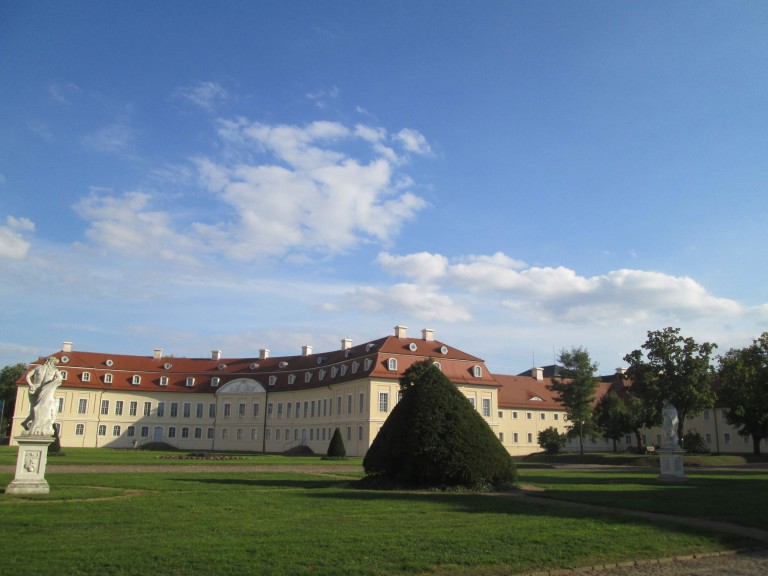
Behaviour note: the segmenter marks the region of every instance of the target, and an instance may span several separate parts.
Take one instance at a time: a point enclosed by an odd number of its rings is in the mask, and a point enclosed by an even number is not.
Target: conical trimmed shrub
[[[393,485],[423,487],[462,486],[474,489],[487,488],[507,489],[515,485],[516,471],[513,461],[492,430],[468,400],[429,359],[412,365],[404,374],[400,381],[403,396],[392,411],[374,440],[364,459],[363,464],[367,475]]]
[[[346,456],[346,452],[345,447],[340,429],[338,426],[335,430],[330,442],[327,452],[327,458],[343,458]]]

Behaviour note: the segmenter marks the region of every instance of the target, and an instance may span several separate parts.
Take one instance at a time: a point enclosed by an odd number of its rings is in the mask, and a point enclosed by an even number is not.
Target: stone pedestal
[[[30,436],[24,435],[13,438],[19,445],[15,478],[5,489],[5,494],[44,494],[49,493],[49,486],[44,477],[47,461],[48,447],[56,439],[52,436]]]
[[[683,456],[686,452],[678,447],[666,447],[663,449],[658,450],[660,461],[660,474],[657,479],[664,481],[685,481],[686,477],[684,473]]]

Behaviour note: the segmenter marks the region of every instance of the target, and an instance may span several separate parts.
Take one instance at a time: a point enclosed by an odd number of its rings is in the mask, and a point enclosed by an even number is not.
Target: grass
[[[150,574],[231,576],[245,573],[282,575],[407,574],[508,574],[727,550],[751,545],[734,535],[705,532],[678,525],[651,522],[607,512],[593,512],[549,505],[517,495],[365,491],[348,488],[347,480],[363,476],[361,468],[354,472],[336,466],[360,465],[359,459],[325,461],[315,458],[247,454],[245,460],[214,462],[210,472],[190,473],[182,468],[187,461],[161,460],[152,452],[66,449],[67,456],[50,459],[53,463],[112,464],[116,467],[156,463],[181,466],[177,472],[111,473],[48,473],[51,494],[26,496],[0,495],[0,555],[3,573],[56,573],[85,575],[128,576]],[[520,481],[545,487],[545,496],[616,506],[696,514],[765,527],[768,472],[689,471],[689,481],[682,484],[658,484],[653,473],[629,467],[624,471],[568,471],[521,465]],[[219,466],[232,464],[294,465],[293,472],[223,470]],[[12,480],[12,474],[0,474],[0,488]],[[0,464],[14,464],[6,461],[10,450],[0,450]],[[300,471],[304,464],[323,465],[322,474],[315,468]]]

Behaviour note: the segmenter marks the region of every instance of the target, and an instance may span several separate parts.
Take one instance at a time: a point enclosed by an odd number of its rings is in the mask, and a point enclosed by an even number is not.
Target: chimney
[[[221,359],[221,350],[212,350],[211,353],[211,359],[215,361],[217,361]]]
[[[259,359],[263,360],[269,358],[270,354],[270,353],[269,349],[263,348],[259,350]]]
[[[407,326],[402,325],[398,325],[394,327],[395,331],[395,336],[398,338],[406,338],[407,336]]]
[[[341,350],[347,350],[351,348],[352,346],[352,340],[347,338],[341,340]]]
[[[153,352],[153,358],[156,359],[161,359],[163,356],[163,349],[161,348],[155,348]]]
[[[308,356],[312,355],[312,346],[308,345],[304,345],[303,347],[302,345],[302,356]]]
[[[66,341],[62,343],[62,352],[64,352],[68,353],[72,352],[72,347],[73,343],[68,341]]]
[[[620,376],[624,376],[626,374],[627,370],[627,369],[622,367],[618,367],[617,369],[616,367],[616,374]]]
[[[422,339],[425,341],[434,341],[434,330],[432,329],[425,328],[423,329],[422,330]]]
[[[540,367],[533,367],[531,371],[533,376],[536,380],[541,381],[543,380],[543,375],[544,369]]]

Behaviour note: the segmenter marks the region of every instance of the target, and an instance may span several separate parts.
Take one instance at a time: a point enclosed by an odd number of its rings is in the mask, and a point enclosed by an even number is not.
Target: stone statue
[[[58,359],[50,356],[44,363],[28,373],[25,380],[29,386],[28,395],[30,403],[30,413],[26,420],[21,425],[27,431],[25,435],[38,436],[50,436],[54,434],[53,426],[55,422],[56,406],[55,392],[62,383],[62,376],[57,367]]]
[[[679,447],[679,443],[677,430],[679,422],[677,410],[669,401],[665,401],[662,411],[663,415],[663,426],[664,438],[663,447]]]

